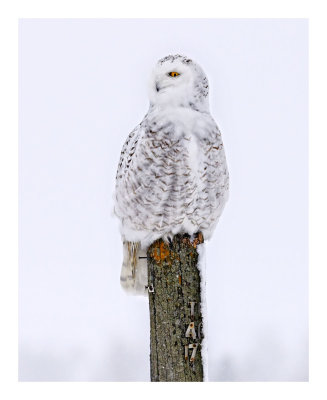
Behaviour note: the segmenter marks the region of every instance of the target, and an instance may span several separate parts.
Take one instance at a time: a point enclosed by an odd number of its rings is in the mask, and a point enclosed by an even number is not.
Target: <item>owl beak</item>
[[[158,82],[156,82],[156,91],[159,92],[160,88]]]

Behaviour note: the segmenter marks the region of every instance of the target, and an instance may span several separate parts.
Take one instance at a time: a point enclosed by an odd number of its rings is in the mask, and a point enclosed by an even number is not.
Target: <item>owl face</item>
[[[179,107],[189,107],[197,109],[202,109],[207,105],[208,83],[206,76],[200,67],[191,60],[184,56],[177,55],[173,56],[168,56],[158,61],[150,79],[150,86],[149,95],[151,105]]]

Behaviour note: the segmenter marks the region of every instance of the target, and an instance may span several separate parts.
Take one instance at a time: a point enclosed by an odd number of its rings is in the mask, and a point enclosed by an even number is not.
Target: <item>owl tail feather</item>
[[[148,280],[147,273],[147,266],[146,251],[140,249],[140,242],[123,242],[123,262],[122,266],[120,279],[121,285],[125,291],[133,295],[147,295],[147,288],[146,288]]]

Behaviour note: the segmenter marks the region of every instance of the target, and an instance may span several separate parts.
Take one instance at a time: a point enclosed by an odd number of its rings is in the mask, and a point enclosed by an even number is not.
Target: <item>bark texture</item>
[[[150,347],[151,381],[169,382],[176,381],[203,381],[203,370],[201,352],[201,342],[203,337],[202,326],[200,281],[199,271],[197,267],[198,257],[196,245],[203,242],[203,236],[199,232],[192,241],[188,235],[176,235],[169,245],[162,240],[158,240],[150,246],[147,253],[148,265],[149,298],[150,318]]]

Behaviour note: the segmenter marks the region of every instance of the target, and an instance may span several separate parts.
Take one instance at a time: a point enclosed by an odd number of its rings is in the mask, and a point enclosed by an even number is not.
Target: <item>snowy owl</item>
[[[210,238],[221,214],[228,197],[229,177],[221,135],[216,123],[210,114],[208,96],[208,79],[200,66],[187,57],[179,55],[170,55],[159,60],[154,69],[150,79],[149,90],[150,107],[143,120],[129,135],[122,149],[116,177],[115,202],[115,213],[121,221],[121,232],[124,251],[121,275],[121,283],[124,289],[133,294],[145,294],[147,282],[146,250],[151,243],[159,238],[167,239],[178,233],[187,233],[191,235],[201,231],[205,240]]]

